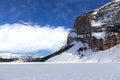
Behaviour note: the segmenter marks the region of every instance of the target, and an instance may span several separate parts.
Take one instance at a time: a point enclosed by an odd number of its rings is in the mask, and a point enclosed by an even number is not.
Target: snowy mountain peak
[[[20,62],[34,62],[38,61],[39,58],[40,60],[40,56],[34,55],[29,56],[25,55],[16,54],[8,53],[0,53],[0,62],[13,62],[11,61]]]

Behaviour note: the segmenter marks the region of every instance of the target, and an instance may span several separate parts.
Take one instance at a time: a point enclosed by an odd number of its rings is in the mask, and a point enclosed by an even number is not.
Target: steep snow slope
[[[118,45],[114,47],[107,50],[94,52],[90,50],[91,49],[82,52],[83,55],[86,55],[82,57],[80,55],[76,55],[78,52],[75,52],[77,48],[79,45],[79,43],[76,43],[75,46],[74,46],[70,49],[67,51],[63,53],[48,60],[48,62],[78,62],[85,63],[83,62],[90,63],[104,62],[102,63],[107,62],[120,62],[120,45]],[[73,52],[76,53],[76,54],[73,54]]]

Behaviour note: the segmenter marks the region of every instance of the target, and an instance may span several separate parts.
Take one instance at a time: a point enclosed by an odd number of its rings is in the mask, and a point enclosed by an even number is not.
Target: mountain
[[[94,10],[87,13],[85,13],[77,17],[76,18],[74,25],[68,36],[66,44],[62,49],[66,48],[66,46],[72,46],[68,49],[63,51],[64,52],[58,53],[54,53],[51,55],[55,54],[58,54],[54,56],[48,55],[49,56],[48,58],[49,60],[47,61],[86,61],[94,59],[98,61],[104,60],[103,61],[109,60],[110,61],[115,59],[115,60],[119,61],[120,59],[120,46],[119,48],[120,44],[120,0],[112,0],[112,1],[106,4],[99,8]],[[61,51],[60,49],[58,52]]]
[[[111,2],[110,2],[103,6],[98,9],[95,10],[81,15],[76,18],[74,26],[69,35],[67,41],[67,45],[69,45],[74,42],[81,42],[85,45],[82,47],[86,46],[88,48],[92,49],[93,51],[104,50],[108,49],[118,44],[120,44],[120,2],[113,1]]]
[[[0,62],[37,62],[41,59],[40,56],[34,55],[29,55],[31,56],[17,54],[7,53],[0,53]]]

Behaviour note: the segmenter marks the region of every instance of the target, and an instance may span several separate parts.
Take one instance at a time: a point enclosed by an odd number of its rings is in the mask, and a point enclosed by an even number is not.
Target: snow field
[[[0,64],[0,80],[120,80],[120,75],[119,77],[120,71],[120,64],[118,63],[91,63],[87,64],[83,63],[34,63],[30,64],[31,63],[27,64]]]

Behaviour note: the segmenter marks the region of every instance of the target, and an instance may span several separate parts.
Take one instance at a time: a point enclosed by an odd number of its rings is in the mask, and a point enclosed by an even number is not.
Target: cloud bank
[[[67,29],[65,29],[61,26],[55,27],[57,28],[50,26],[43,26],[43,27],[39,25],[35,25],[25,24],[16,23],[14,24],[8,24],[0,25],[0,52],[5,52],[20,53],[24,53],[35,52],[41,50],[46,50],[55,51],[61,47],[66,43],[66,40],[68,33],[69,30]]]

